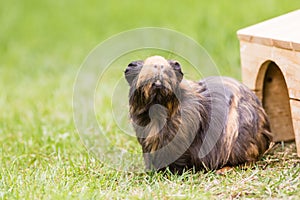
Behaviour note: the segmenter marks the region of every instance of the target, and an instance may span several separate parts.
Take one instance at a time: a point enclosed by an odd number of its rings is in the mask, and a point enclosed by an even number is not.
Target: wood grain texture
[[[274,135],[273,138],[274,141],[286,141],[294,139],[293,127],[291,114],[290,103],[286,84],[282,73],[278,67],[275,63],[271,62],[268,66],[265,76],[263,86],[263,106],[269,117],[271,126],[271,130]]]
[[[290,100],[292,119],[295,135],[296,144],[297,148],[297,153],[300,158],[300,101],[298,100]]]
[[[269,116],[271,124],[271,128],[275,135],[274,141],[286,141],[295,138],[297,146],[298,154],[300,157],[300,10],[295,11],[269,20],[268,20],[246,28],[239,30],[237,34],[240,41],[240,50],[242,70],[242,78],[245,85],[252,89],[263,103],[265,109]]]
[[[265,74],[266,69],[265,64],[271,61],[275,62],[278,66],[283,74],[288,88],[288,92],[290,97],[296,99],[300,99],[300,61],[300,52],[297,52],[279,48],[267,46],[259,44],[240,41],[240,51],[242,70],[242,75],[243,83],[249,87],[250,89],[254,90],[258,93],[258,97],[262,100],[261,92],[263,87],[263,81]]]
[[[300,51],[300,10],[296,10],[296,11],[288,13],[284,15],[268,20],[246,28],[242,29],[238,31],[238,35],[239,39],[248,42],[262,44],[267,46],[271,46],[296,51]]]

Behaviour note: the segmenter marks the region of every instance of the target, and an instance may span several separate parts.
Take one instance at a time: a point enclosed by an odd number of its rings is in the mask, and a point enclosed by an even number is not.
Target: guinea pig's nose
[[[160,80],[157,80],[151,85],[156,88],[161,88],[162,86],[162,84]]]
[[[165,67],[162,65],[154,65],[155,70],[156,69],[161,70]]]

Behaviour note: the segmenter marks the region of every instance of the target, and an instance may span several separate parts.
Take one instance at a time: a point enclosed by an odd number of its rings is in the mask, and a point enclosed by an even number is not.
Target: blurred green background
[[[239,29],[288,12],[300,8],[300,1],[292,0],[254,0],[250,1],[226,0],[146,1],[99,1],[93,0],[89,1],[15,0],[7,1],[1,0],[0,5],[0,170],[0,198],[11,194],[14,198],[27,197],[41,198],[45,194],[50,195],[50,191],[58,192],[65,191],[63,196],[68,196],[71,190],[79,191],[82,184],[88,182],[83,172],[81,179],[79,172],[82,166],[88,166],[90,161],[76,132],[72,116],[72,99],[73,85],[78,70],[81,64],[90,51],[98,44],[113,35],[130,29],[144,27],[161,27],[173,29],[191,37],[201,44],[208,52],[219,67],[222,74],[240,79],[239,45],[236,32]],[[106,131],[115,131],[108,125]],[[54,178],[47,182],[49,176]]]
[[[0,21],[1,27],[0,38],[1,68],[12,67],[19,70],[21,76],[33,75],[43,69],[51,71],[57,69],[61,71],[71,68],[76,70],[90,50],[102,41],[113,35],[123,31],[135,28],[153,26],[173,29],[192,37],[207,49],[219,66],[227,68],[224,74],[239,77],[239,56],[238,41],[236,37],[236,31],[241,28],[279,15],[299,8],[300,2],[292,0],[281,1],[277,0],[256,0],[245,2],[236,0],[186,1],[125,1],[58,1],[60,2],[46,0],[42,1],[28,0],[21,1],[14,0],[10,1],[1,1],[0,12]]]

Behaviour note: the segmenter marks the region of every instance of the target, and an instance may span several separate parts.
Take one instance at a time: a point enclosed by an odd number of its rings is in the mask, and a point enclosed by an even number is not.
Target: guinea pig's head
[[[148,58],[144,61],[135,61],[130,63],[127,67],[125,71],[125,77],[131,88],[131,96],[135,91],[140,94],[139,98],[150,99],[150,101],[156,99],[154,100],[159,101],[154,103],[160,103],[160,101],[172,94],[174,94],[183,78],[183,74],[179,62],[171,60],[167,60],[160,56],[153,56]]]

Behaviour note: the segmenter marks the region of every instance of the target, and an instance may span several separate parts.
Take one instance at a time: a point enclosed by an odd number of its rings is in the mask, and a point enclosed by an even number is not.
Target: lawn
[[[5,199],[109,199],[113,198],[128,199],[210,199],[251,198],[300,199],[300,160],[296,155],[295,143],[277,144],[274,149],[255,165],[245,169],[237,168],[224,175],[217,175],[213,172],[187,172],[180,176],[170,174],[134,172],[125,172],[114,169],[109,163],[100,161],[97,156],[87,151],[78,133],[73,118],[73,86],[81,65],[91,50],[101,42],[114,35],[130,29],[142,27],[162,27],[176,30],[191,37],[205,48],[218,67],[221,74],[240,79],[239,44],[235,33],[238,29],[288,12],[300,8],[300,1],[290,0],[255,0],[246,2],[235,0],[189,1],[94,1],[61,1],[14,0],[0,2],[0,198]],[[110,102],[106,97],[112,89],[109,81],[103,83],[106,92],[99,94],[98,102],[100,106],[96,108],[96,115],[102,129],[116,146],[126,148],[138,147],[134,138],[127,142],[123,137],[118,137],[122,133],[116,125],[113,117],[109,114]],[[127,60],[121,58],[115,63],[121,70],[128,64]],[[126,104],[128,99],[121,99]],[[116,71],[119,76],[122,72]],[[102,89],[100,85],[97,91]]]

